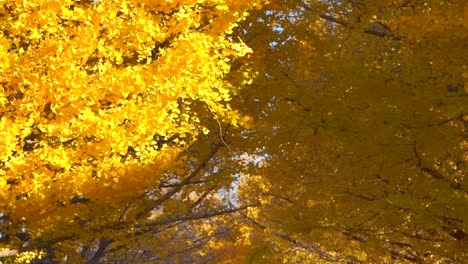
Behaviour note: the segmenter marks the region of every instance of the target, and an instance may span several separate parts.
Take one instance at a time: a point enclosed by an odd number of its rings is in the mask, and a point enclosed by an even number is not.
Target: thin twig
[[[217,123],[219,127],[220,139],[224,146],[225,145],[228,149],[230,152],[231,150],[228,144],[225,142],[224,137],[224,136],[221,123],[220,122],[217,117],[208,104],[207,105],[207,106],[209,110],[214,117],[214,119]]]

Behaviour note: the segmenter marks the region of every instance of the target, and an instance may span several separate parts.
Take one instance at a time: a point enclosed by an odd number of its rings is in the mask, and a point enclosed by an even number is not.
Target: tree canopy
[[[213,263],[462,263],[468,256],[468,184],[465,176],[468,157],[468,83],[468,42],[467,5],[460,0],[406,1],[220,0],[30,1],[0,0],[0,256],[7,263]]]

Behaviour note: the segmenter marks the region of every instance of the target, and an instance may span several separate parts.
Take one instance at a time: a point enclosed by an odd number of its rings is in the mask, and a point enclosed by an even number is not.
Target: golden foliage
[[[0,239],[3,248],[19,249],[27,257],[37,250],[48,250],[43,255],[71,262],[94,261],[141,263],[196,263],[200,262],[231,263],[407,263],[462,263],[467,256],[467,224],[466,143],[467,41],[466,6],[462,1],[312,1],[308,0],[236,1],[221,0],[27,1],[2,0],[0,6]]]
[[[83,220],[95,230],[114,222],[127,204],[155,186],[165,171],[184,167],[184,160],[178,157],[203,132],[208,134],[208,128],[201,123],[214,117],[237,125],[240,116],[227,105],[234,88],[224,78],[230,69],[231,62],[252,51],[239,39],[232,40],[226,36],[239,21],[245,18],[249,9],[259,6],[261,1],[112,1],[66,1],[49,0],[45,1],[1,1],[0,66],[0,191],[1,212],[33,230],[33,237],[44,239],[76,234],[82,230]],[[211,111],[208,116],[190,107],[198,101]]]

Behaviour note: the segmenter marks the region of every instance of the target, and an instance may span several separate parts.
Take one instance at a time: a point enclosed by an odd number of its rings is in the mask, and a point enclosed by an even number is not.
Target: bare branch
[[[372,23],[369,28],[364,30],[363,32],[374,36],[381,37],[390,37],[395,40],[401,40],[401,37],[394,35],[392,31],[385,25],[381,23]],[[331,15],[325,14],[319,14],[319,17],[325,20],[329,21],[333,23],[338,24],[344,27],[351,28],[352,26],[347,22],[339,19]],[[315,12],[315,10],[313,9],[302,0],[297,0],[302,6],[304,9],[310,12]]]
[[[289,235],[277,232],[271,232],[271,234],[277,237],[289,242],[294,245],[316,254],[321,258],[328,261],[337,262],[356,263],[361,263],[361,262],[353,257],[348,257],[348,256],[344,258],[340,257],[336,257],[327,252],[322,250],[317,247],[309,245],[306,245],[291,237]],[[269,229],[267,227],[259,223],[253,219],[249,217],[244,214],[242,214],[243,216],[256,226],[264,230],[265,230]]]
[[[370,195],[365,195],[357,193],[352,192],[348,190],[347,190],[344,192],[352,196],[363,199],[369,201],[374,201],[378,199],[378,196],[374,194]]]
[[[190,183],[192,179],[196,177],[200,171],[206,167],[208,163],[214,156],[216,154],[220,147],[220,145],[216,144],[212,146],[211,150],[207,158],[200,163],[198,167],[189,174],[184,180],[180,182],[180,184],[169,191],[149,206],[142,212],[137,215],[137,219],[139,219],[143,217],[152,210],[154,209],[169,199],[175,194],[182,189],[182,187]]]
[[[58,237],[50,240],[37,242],[38,243],[31,243],[30,245],[17,249],[13,249],[2,251],[0,251],[0,258],[7,257],[11,257],[23,252],[34,250],[47,248],[48,247],[52,245],[63,241],[70,240],[77,237],[74,235],[69,235],[71,236]]]
[[[189,221],[203,219],[211,218],[217,216],[219,216],[225,214],[233,213],[245,210],[250,207],[255,207],[259,205],[260,204],[250,204],[252,205],[248,205],[236,208],[233,208],[221,211],[211,213],[201,214],[196,214],[187,216],[183,216],[174,218],[167,218],[150,222],[145,225],[150,226],[162,225],[175,222],[184,221]]]
[[[10,257],[17,255],[21,251],[17,249],[13,249],[11,250],[0,251],[0,258],[9,257]]]
[[[293,200],[292,200],[289,198],[283,195],[280,195],[269,192],[265,192],[261,194],[269,196],[271,196],[288,202],[292,204],[294,204]]]
[[[112,239],[102,238],[99,240],[99,245],[97,250],[92,258],[85,263],[88,264],[93,264],[98,263],[100,259],[104,254],[106,249],[112,242]]]
[[[196,250],[201,248],[207,245],[210,239],[224,234],[228,232],[227,230],[224,230],[216,232],[214,234],[197,239],[193,241],[192,242],[193,245],[187,248],[172,252],[169,254],[165,256],[152,259],[153,260],[162,260],[170,258],[174,256],[182,254],[187,255],[188,252]]]
[[[190,207],[190,210],[192,210],[198,206],[208,195],[208,194],[216,188],[217,184],[215,184],[203,193]]]
[[[176,187],[180,186],[180,183],[175,183],[171,184],[167,183],[162,183],[158,186],[161,188],[167,188]],[[198,180],[194,181],[191,181],[186,184],[186,185],[195,184],[201,184],[205,182],[204,180]]]

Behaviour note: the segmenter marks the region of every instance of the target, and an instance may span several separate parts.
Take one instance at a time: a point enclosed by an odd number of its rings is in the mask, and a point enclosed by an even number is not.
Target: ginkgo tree
[[[252,192],[252,188],[243,188],[240,193],[244,200],[263,203],[249,213],[242,213],[250,224],[251,246],[245,258],[251,263],[411,263],[463,263],[467,256],[467,200],[468,188],[466,175],[467,75],[466,61],[467,47],[466,5],[460,1],[273,1],[262,10],[255,11],[236,32],[254,52],[241,61],[258,74],[257,79],[232,102],[255,118],[254,125],[237,138],[239,148],[254,156],[265,157],[264,165],[246,170],[252,178],[259,178],[264,187]]]
[[[467,150],[466,127],[467,123],[466,6],[462,1],[341,1],[283,0],[261,1],[157,1],[0,1],[1,44],[0,143],[0,256],[17,263],[40,258],[42,262],[95,263],[391,263],[462,263],[467,256],[467,193],[466,174]]]
[[[240,40],[226,37],[238,23],[248,15],[248,10],[260,7],[261,1],[143,1],[1,1],[0,76],[1,89],[0,94],[0,186],[1,238],[4,249],[2,256],[14,255],[23,251],[42,249],[54,243],[64,242],[60,249],[62,255],[71,258],[67,250],[74,251],[80,246],[87,247],[86,241],[122,241],[141,219],[144,223],[165,202],[196,176],[222,144],[222,135],[216,136],[199,152],[208,157],[205,161],[190,167],[189,155],[182,155],[200,136],[210,133],[207,121],[224,122],[236,126],[244,122],[241,116],[227,104],[236,88],[223,78],[229,72],[231,62],[252,51]],[[158,185],[162,179],[175,186],[161,190]],[[164,211],[170,211],[171,205],[164,205]],[[194,172],[183,178],[193,168]]]

